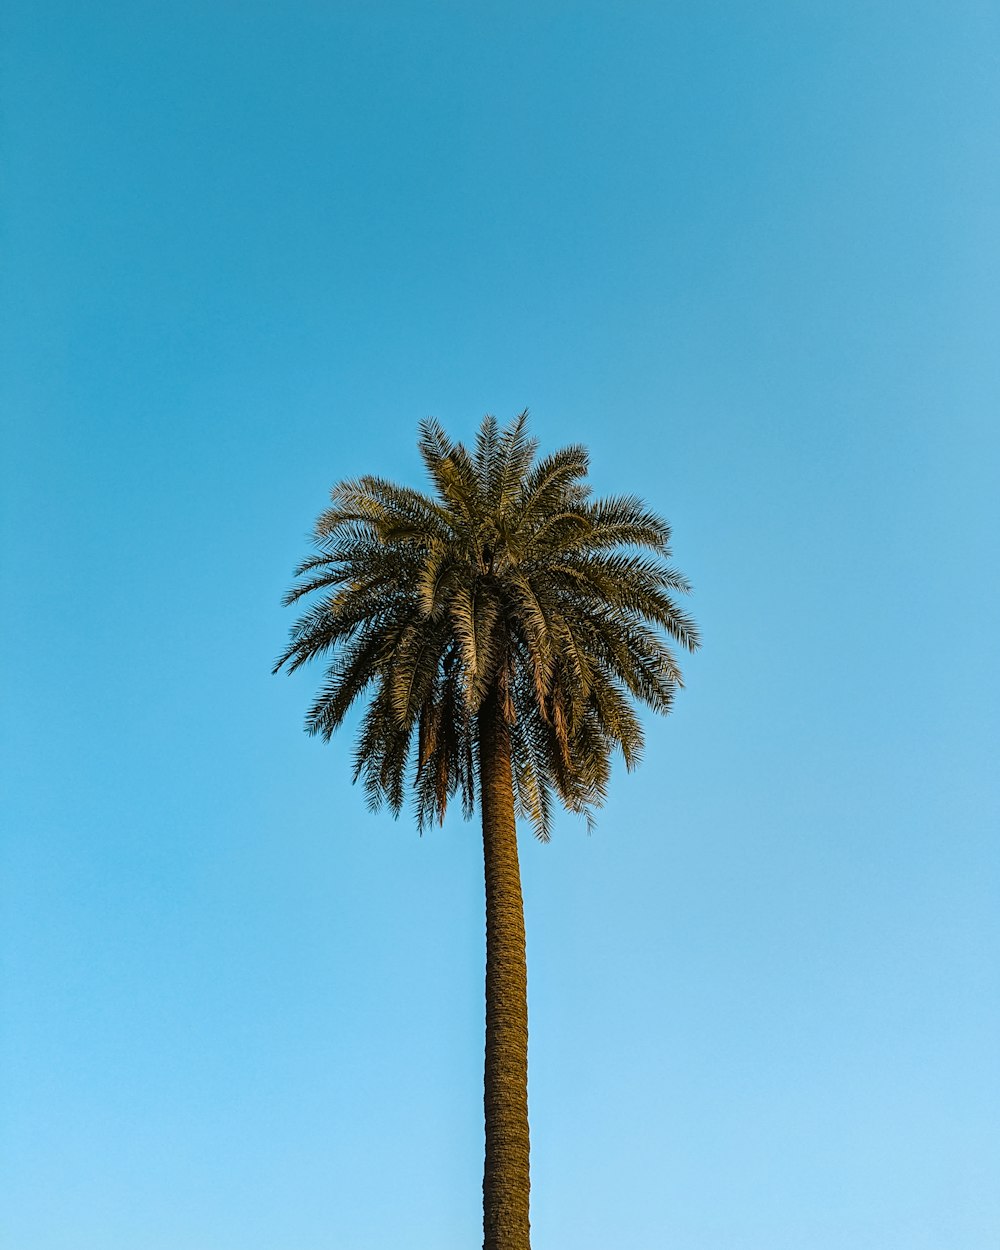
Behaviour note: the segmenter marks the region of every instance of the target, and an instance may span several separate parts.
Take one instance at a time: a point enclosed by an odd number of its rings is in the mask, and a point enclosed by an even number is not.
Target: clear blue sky
[[[586,441],[599,491],[634,490],[670,519],[705,641],[674,716],[650,726],[644,767],[617,780],[595,833],[566,818],[547,847],[523,837],[530,982],[534,1241],[539,1250],[993,1250],[1000,1241],[1000,983],[997,668],[1000,14],[993,3],[817,4],[99,3],[8,2],[2,22],[3,961],[1,1241],[15,1250],[455,1250],[480,1244],[483,917],[478,827],[456,820],[420,840],[409,821],[369,815],[349,781],[350,739],[325,747],[300,732],[315,673],[269,677],[292,617],[278,602],[333,481],[368,469],[419,484],[416,423],[434,414],[458,437],[528,406],[543,447]]]

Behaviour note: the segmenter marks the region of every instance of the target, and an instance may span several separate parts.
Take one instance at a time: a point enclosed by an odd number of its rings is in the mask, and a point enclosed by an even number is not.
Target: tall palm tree
[[[644,740],[632,700],[666,714],[682,678],[666,637],[692,651],[698,644],[696,628],[669,594],[689,590],[685,578],[668,564],[669,527],[633,496],[591,499],[586,449],[573,445],[538,460],[524,412],[502,431],[493,417],[485,417],[471,452],[429,419],[420,426],[419,449],[434,488],[433,496],[370,475],[339,483],[315,527],[316,552],[300,565],[285,602],[310,601],[275,668],[291,672],[320,655],[329,659],[326,678],[307,716],[306,729],[329,740],[357,699],[368,697],[354,756],[354,780],[362,779],[373,810],[386,803],[397,815],[409,790],[419,828],[443,820],[449,800],[459,794],[467,817],[479,801],[483,830],[486,907],[486,986],[484,1250],[529,1250],[529,1137],[527,1107],[527,1017],[525,943],[515,817],[525,816],[543,841],[549,836],[553,799],[588,818],[603,801],[615,748],[630,770],[638,761]]]

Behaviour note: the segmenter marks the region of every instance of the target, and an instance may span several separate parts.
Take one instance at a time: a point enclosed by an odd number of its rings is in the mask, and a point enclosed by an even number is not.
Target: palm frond
[[[306,604],[274,669],[293,671],[321,657],[328,668],[306,717],[306,729],[329,739],[358,700],[368,699],[354,751],[354,779],[363,783],[369,805],[399,812],[408,790],[419,829],[443,820],[450,801],[458,796],[468,817],[478,794],[477,714],[492,690],[509,725],[512,779],[518,812],[543,840],[549,837],[555,801],[591,820],[606,796],[612,754],[619,751],[629,770],[641,760],[644,734],[634,704],[667,713],[683,678],[669,642],[693,651],[700,644],[696,625],[673,597],[691,590],[686,578],[668,562],[671,529],[632,494],[591,499],[586,448],[574,444],[540,458],[524,412],[502,429],[491,415],[483,419],[471,452],[430,418],[420,424],[418,447],[433,488],[431,495],[370,474],[339,482],[314,528],[315,550],[299,564],[284,602]]]

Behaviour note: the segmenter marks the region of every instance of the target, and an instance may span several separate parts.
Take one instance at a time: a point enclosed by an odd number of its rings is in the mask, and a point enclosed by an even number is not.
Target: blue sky
[[[997,9],[988,3],[844,4],[30,4],[12,0],[2,20],[3,440],[3,984],[0,1239],[16,1250],[459,1249],[480,1238],[483,917],[479,835],[458,818],[421,839],[408,821],[370,815],[349,782],[350,738],[323,747],[300,732],[315,673],[270,678],[292,615],[278,603],[332,482],[369,469],[419,484],[416,423],[429,414],[469,439],[485,411],[506,419],[527,406],[544,448],[587,442],[598,491],[635,491],[670,519],[705,641],[672,718],[650,725],[643,768],[616,780],[595,834],[566,817],[547,846],[522,838],[530,991],[534,1242],[540,1247],[668,1246],[696,1250],[992,1250],[1000,1236],[996,1123],[1000,1114],[996,595],[1000,291]]]

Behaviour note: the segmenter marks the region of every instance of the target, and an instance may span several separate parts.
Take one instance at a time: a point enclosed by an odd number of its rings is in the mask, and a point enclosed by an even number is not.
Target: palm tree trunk
[[[516,837],[510,735],[496,688],[483,703],[478,719],[486,897],[486,1031],[484,1097],[486,1149],[483,1186],[484,1206],[484,1250],[530,1250],[529,1223],[529,1136],[527,1106],[527,1006],[524,920]]]

